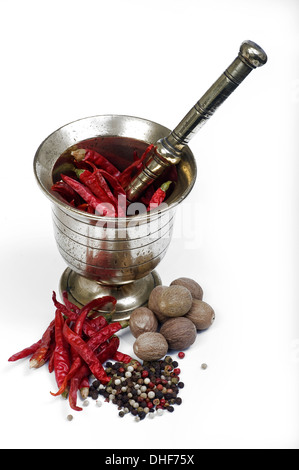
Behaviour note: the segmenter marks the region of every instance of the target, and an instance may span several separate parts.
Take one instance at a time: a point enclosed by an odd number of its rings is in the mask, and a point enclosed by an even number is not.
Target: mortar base
[[[151,292],[157,285],[161,285],[161,280],[156,271],[152,271],[150,274],[143,278],[124,285],[116,286],[108,286],[82,276],[78,274],[68,267],[63,273],[60,280],[60,293],[67,291],[69,300],[78,306],[81,307],[95,298],[108,295],[115,297],[117,301],[116,310],[114,317],[114,321],[128,320],[132,311],[139,307],[147,306],[148,299]],[[100,310],[99,313],[106,314],[108,310]]]

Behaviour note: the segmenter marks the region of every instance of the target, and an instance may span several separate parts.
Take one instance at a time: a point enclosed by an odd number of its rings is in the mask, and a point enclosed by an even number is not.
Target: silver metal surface
[[[48,137],[37,150],[34,161],[34,171],[38,182],[43,192],[52,202],[53,225],[55,237],[59,251],[71,271],[63,275],[61,281],[61,290],[67,290],[76,303],[83,304],[104,292],[118,291],[117,318],[127,318],[128,311],[144,304],[159,276],[151,274],[165,255],[171,239],[176,208],[190,192],[196,179],[196,165],[194,157],[189,148],[185,146],[178,169],[178,181],[166,204],[151,212],[120,218],[109,218],[85,213],[63,202],[50,190],[54,180],[60,179],[60,173],[67,169],[69,149],[78,148],[85,140],[87,149],[91,147],[105,155],[109,152],[125,166],[133,160],[133,152],[137,149],[141,155],[149,143],[169,134],[169,130],[153,122],[138,118],[126,116],[107,115],[87,118],[63,126]],[[135,209],[133,204],[129,209]]]
[[[156,151],[149,154],[144,163],[143,169],[134,179],[126,189],[128,200],[135,201],[140,195],[156,178],[160,176],[169,165],[178,164],[181,158],[184,147],[188,144],[191,139],[230,95],[248,75],[252,70],[265,64],[267,60],[267,56],[261,47],[251,41],[244,41],[240,47],[239,54],[233,62],[199,100],[170,134],[160,139],[155,143]]]
[[[117,309],[113,317],[114,321],[128,320],[132,311],[136,308],[136,302],[138,307],[146,306],[148,302],[148,298],[150,293],[156,286],[161,285],[161,279],[157,272],[153,271],[145,277],[130,283],[122,285],[107,286],[78,274],[68,267],[63,273],[60,282],[60,292],[67,291],[69,300],[81,307],[87,303],[93,298],[105,296],[112,296],[116,298],[117,302]],[[109,312],[109,305],[105,308],[97,310],[101,314]]]

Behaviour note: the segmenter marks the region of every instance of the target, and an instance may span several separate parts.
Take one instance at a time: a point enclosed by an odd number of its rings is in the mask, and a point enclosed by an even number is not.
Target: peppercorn
[[[97,399],[99,394],[97,390],[91,390],[93,391],[89,391],[89,395],[92,399],[96,400]]]
[[[163,392],[161,390],[157,390],[155,393],[155,396],[159,399],[163,397]]]
[[[179,397],[178,396],[175,400],[175,402],[178,406],[179,405],[182,403],[182,399]]]
[[[170,405],[166,408],[168,410],[166,411],[173,412],[174,411],[174,407]]]
[[[183,382],[179,382],[178,385],[178,387],[182,389],[183,387],[184,389],[184,383]]]
[[[185,357],[185,353],[183,352],[179,352],[178,355],[179,358],[182,359]]]

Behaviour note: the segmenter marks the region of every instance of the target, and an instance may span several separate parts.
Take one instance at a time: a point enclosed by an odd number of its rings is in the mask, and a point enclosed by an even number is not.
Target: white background
[[[170,448],[299,448],[298,393],[299,340],[297,300],[298,260],[297,242],[298,236],[297,209],[299,69],[298,2],[290,0],[211,1],[193,0],[102,0],[68,1],[0,0],[1,84],[1,319],[0,338],[1,398],[1,448]],[[67,402],[51,396],[49,392],[56,389],[54,377],[46,369],[29,370],[28,360],[8,364],[8,356],[39,339],[54,314],[50,293],[58,289],[59,279],[66,266],[56,247],[52,230],[51,207],[34,180],[32,163],[35,152],[42,140],[59,127],[73,120],[97,114],[127,114],[156,121],[172,129],[236,56],[241,42],[249,38],[263,47],[270,58],[265,66],[253,72],[192,141],[190,146],[198,162],[198,179],[193,191],[178,210],[174,237],[166,256],[157,269],[165,285],[180,276],[193,277],[203,286],[204,299],[214,307],[217,320],[209,330],[201,334],[180,363],[185,388],[180,392],[184,402],[174,413],[136,423],[130,415],[119,419],[115,406],[107,403],[98,409],[93,401],[70,422],[65,419],[70,410]],[[121,349],[131,355],[133,340],[130,332],[121,334]],[[201,371],[201,362],[208,363],[208,370]]]

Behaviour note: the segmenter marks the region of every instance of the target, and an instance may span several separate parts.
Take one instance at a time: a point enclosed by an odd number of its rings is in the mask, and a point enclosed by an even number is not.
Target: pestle
[[[152,149],[144,160],[143,168],[134,178],[126,189],[127,197],[128,201],[132,202],[136,201],[147,187],[155,180],[171,165],[176,165],[180,162],[183,150],[192,138],[214,113],[220,106],[249,74],[252,70],[263,65],[267,62],[267,56],[263,49],[254,42],[247,40],[241,44],[238,55],[231,64],[198,101],[169,135],[158,140]]]

